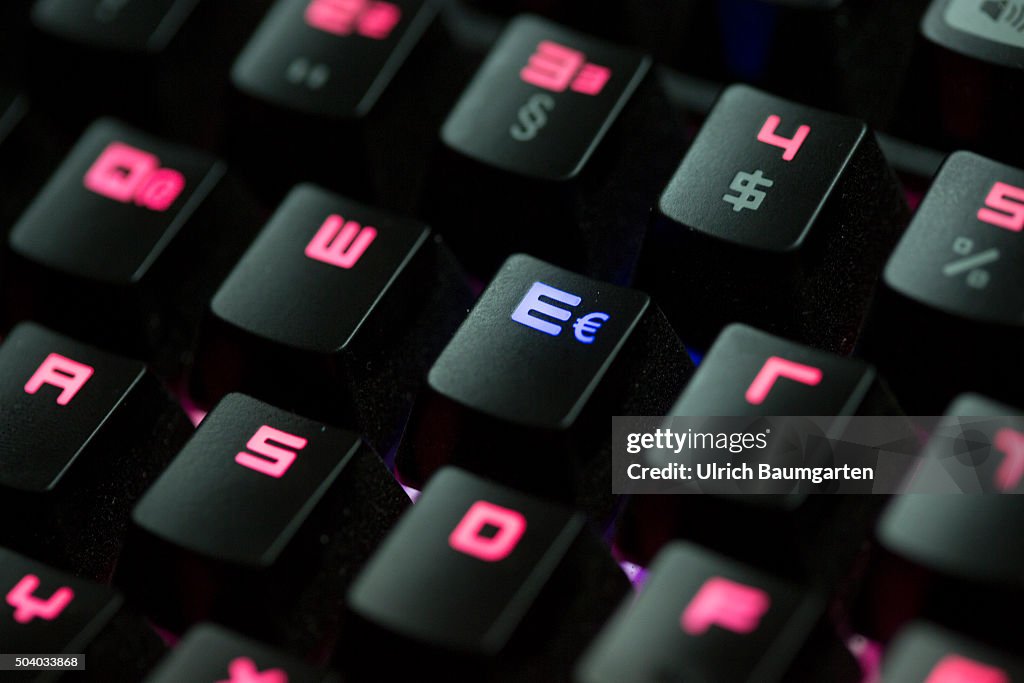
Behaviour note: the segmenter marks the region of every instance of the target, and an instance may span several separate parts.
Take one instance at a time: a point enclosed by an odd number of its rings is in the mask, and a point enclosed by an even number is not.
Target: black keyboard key
[[[4,548],[0,548],[0,637],[6,654],[84,656],[85,661],[76,665],[79,670],[65,673],[4,673],[3,680],[46,682],[72,680],[96,681],[137,680],[163,652],[163,644],[143,620],[124,608],[123,598],[109,587],[71,576]]]
[[[35,96],[43,102],[54,119],[68,132],[77,132],[83,124],[100,115],[114,115],[151,130],[196,144],[211,145],[219,139],[225,101],[229,61],[241,46],[270,0],[255,0],[242,12],[223,3],[194,0],[155,0],[132,2],[125,0],[37,0],[31,16],[37,32],[31,48],[30,73]],[[190,92],[202,94],[182,106],[182,98]]]
[[[509,258],[429,372],[426,389],[415,409],[395,463],[405,480],[419,485],[443,464],[456,464],[529,491],[565,498],[593,495],[607,499],[611,481],[584,474],[606,466],[609,444],[606,420],[609,414],[663,414],[693,368],[683,348],[657,308],[644,293],[594,281],[521,254]],[[597,482],[600,492],[590,491],[587,482]],[[539,467],[547,474],[537,478]]]
[[[183,412],[173,403],[141,363],[110,354],[27,322],[16,327],[0,346],[0,532],[0,543],[88,577],[103,578],[109,576],[127,526],[130,507],[193,430]]]
[[[133,526],[116,578],[158,624],[175,630],[203,619],[214,619],[255,636],[297,648],[310,646],[309,638],[323,638],[337,615],[341,591],[408,500],[379,459],[355,435],[285,412],[239,394],[231,394],[206,416],[198,431],[137,504],[132,514]],[[292,610],[301,604],[309,612],[298,619]]]
[[[383,453],[395,444],[423,377],[464,316],[471,297],[449,253],[425,225],[359,204],[307,184],[294,189],[212,299],[212,314],[192,391],[209,404],[229,391],[242,391],[308,416],[359,427]]]
[[[1024,253],[1024,172],[969,153],[959,152],[949,156],[884,270],[884,284],[868,327],[864,353],[882,368],[898,396],[918,414],[936,414],[958,391],[978,391],[1015,403],[1024,403],[1024,377],[1015,358],[1024,338],[1024,270],[1019,265]]]
[[[922,463],[907,486],[905,494],[894,499],[879,522],[877,534],[882,551],[876,556],[862,602],[862,616],[867,632],[886,638],[910,619],[921,615],[1017,648],[1023,644],[1014,618],[1024,607],[1024,590],[1019,579],[1024,569],[1024,552],[1016,541],[1024,531],[1024,498],[1016,494],[1024,489],[1024,417],[1016,410],[972,394],[958,398],[946,411],[946,417],[933,434],[922,456]]]
[[[212,624],[202,624],[189,630],[172,651],[146,679],[144,683],[180,683],[184,681],[219,683],[337,683],[338,678],[301,661],[254,641]]]
[[[161,367],[180,362],[180,355],[189,349],[204,305],[255,229],[252,207],[225,171],[225,165],[204,153],[170,144],[108,119],[93,123],[16,224],[8,240],[13,263],[5,294],[8,321],[32,318],[114,350],[155,359]]]
[[[680,543],[667,546],[656,558],[639,597],[623,605],[582,659],[575,680],[581,683],[610,683],[628,680],[643,683],[698,680],[710,683],[764,683],[826,680],[837,683],[859,681],[858,666],[828,626],[825,599],[811,590],[693,546]]]
[[[909,626],[893,641],[883,660],[880,683],[1008,683],[1024,679],[1024,662],[1019,658],[926,622],[916,622]]]
[[[741,85],[724,92],[659,200],[652,228],[647,237],[638,281],[667,306],[667,313],[679,330],[693,331],[698,344],[706,343],[728,322],[745,322],[820,348],[847,352],[852,349],[875,282],[889,248],[898,237],[907,213],[899,188],[869,129],[861,121],[795,104]]]
[[[241,53],[232,70],[232,83],[242,95],[233,132],[233,149],[253,167],[256,182],[280,191],[288,189],[296,180],[311,180],[358,196],[370,196],[379,189],[371,156],[382,151],[371,142],[381,123],[389,123],[392,134],[400,127],[435,131],[442,114],[430,113],[430,99],[445,99],[442,74],[420,73],[416,83],[396,78],[406,63],[415,68],[417,48],[424,40],[438,10],[435,0],[279,0]],[[387,118],[397,99],[417,101],[421,105],[414,117],[401,105],[404,118],[401,122]],[[290,178],[281,171],[290,167],[301,167],[303,176]],[[391,88],[399,91],[390,102],[382,97]],[[279,133],[268,138],[260,133],[271,127]],[[260,145],[252,145],[254,138],[261,138]]]
[[[360,636],[378,647],[401,647],[407,655],[398,661],[375,661],[378,679],[395,680],[402,671],[433,661],[457,680],[488,680],[498,666],[512,680],[522,680],[532,653],[545,652],[543,672],[549,680],[566,680],[572,661],[629,587],[624,577],[600,542],[587,530],[584,515],[475,477],[452,467],[436,474],[415,506],[406,514],[373,557],[349,592],[349,607],[367,623],[356,627]],[[476,677],[467,679],[463,665]]]
[[[465,261],[482,273],[491,274],[506,256],[516,251],[527,252],[602,279],[626,283],[632,270],[644,219],[654,198],[651,190],[667,175],[682,138],[648,74],[652,65],[648,57],[574,32],[529,15],[512,21],[450,114],[440,133],[446,151],[428,186],[426,208]]]
[[[728,553],[756,565],[799,576],[809,575],[812,580],[826,586],[841,576],[871,531],[875,516],[884,502],[881,496],[815,494],[802,488],[788,493],[671,495],[638,495],[629,500],[619,531],[618,547],[630,557],[644,564],[671,538],[687,538]],[[668,414],[678,416],[814,416],[899,415],[899,411],[873,368],[864,362],[805,347],[743,325],[731,325],[723,331]],[[821,553],[819,543],[829,542],[830,552]],[[692,519],[710,520],[705,524],[691,524]]]
[[[895,132],[946,149],[968,148],[1010,163],[1017,163],[1024,152],[1024,136],[1012,111],[1024,95],[1024,35],[1021,8],[1016,0],[932,0],[920,25],[922,37],[918,42],[918,55],[908,78],[903,104],[903,118]]]

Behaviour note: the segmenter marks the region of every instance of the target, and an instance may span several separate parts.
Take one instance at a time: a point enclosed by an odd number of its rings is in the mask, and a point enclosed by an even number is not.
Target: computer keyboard
[[[369,683],[420,680],[556,683],[1024,683],[1024,554],[1024,416],[1024,364],[1024,268],[1024,2],[1014,0],[122,0],[6,0],[0,17],[0,682],[193,683]],[[920,456],[897,493],[629,495],[614,492],[612,416],[826,416],[849,419],[889,415],[913,435],[898,445]]]

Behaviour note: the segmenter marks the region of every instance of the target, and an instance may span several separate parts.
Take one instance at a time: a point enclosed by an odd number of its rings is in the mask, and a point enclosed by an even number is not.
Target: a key
[[[111,574],[132,505],[190,435],[192,426],[141,363],[117,356],[60,335],[32,323],[17,325],[0,346],[0,543],[79,574],[101,579]]]
[[[529,15],[511,21],[445,122],[440,134],[444,149],[428,182],[423,207],[463,259],[482,274],[490,275],[509,254],[520,250],[609,282],[627,283],[633,269],[644,222],[654,198],[652,190],[666,178],[681,148],[681,136],[652,79],[648,78],[651,59]]]
[[[1024,417],[1016,410],[976,395],[964,395],[952,403],[922,454],[922,461],[903,494],[893,500],[878,523],[877,535],[881,548],[874,561],[861,603],[865,631],[886,638],[909,620],[921,615],[1017,648],[1022,642],[1013,615],[1024,608],[1024,586],[1020,579],[1024,564],[1024,552],[1014,540],[1024,533],[1024,498],[1016,494],[1024,490]]]
[[[498,666],[509,680],[528,680],[530,661],[543,653],[543,671],[546,680],[568,680],[573,661],[629,586],[605,548],[587,528],[582,514],[489,482],[455,468],[445,468],[430,481],[416,505],[402,518],[352,586],[347,599],[351,610],[367,623],[353,626],[354,636],[369,644],[338,653],[351,658],[375,647],[400,647],[406,656],[385,661],[377,657],[367,663],[390,668],[385,672],[394,677],[433,661],[455,680],[487,680]]]
[[[884,271],[884,282],[866,330],[863,354],[879,365],[906,406],[917,414],[938,414],[957,392],[977,391],[1014,403],[1024,403],[1023,376],[1016,358],[1024,337],[1024,271],[1017,266],[1024,253],[1024,172],[966,152],[957,152],[947,159]]]
[[[407,167],[416,155],[427,155],[426,140],[432,141],[445,112],[438,109],[455,98],[446,70],[424,71],[422,67],[442,67],[436,62],[444,44],[429,32],[439,6],[434,0],[278,0],[233,65],[232,83],[241,94],[231,130],[233,151],[250,171],[255,184],[283,194],[297,181],[313,181],[358,197],[377,197],[391,206],[380,176],[388,153],[400,153]],[[283,169],[301,168],[301,177],[290,177]],[[268,128],[278,132],[272,137],[263,134]],[[413,141],[407,136],[414,131],[419,134]],[[382,135],[387,136],[388,144],[380,145]],[[400,194],[409,194],[408,186],[403,186]],[[410,67],[417,77],[409,78]]]
[[[65,131],[75,133],[96,116],[113,115],[148,129],[196,144],[210,147],[220,140],[230,59],[244,43],[270,0],[254,0],[242,11],[220,3],[203,0],[39,0],[33,5],[32,20],[36,30],[29,63],[33,93]],[[191,93],[201,93],[182,106],[182,98]]]
[[[795,104],[743,86],[732,86],[721,96],[658,202],[637,280],[663,304],[671,321],[698,345],[707,344],[726,323],[744,322],[829,351],[851,351],[875,282],[889,248],[898,239],[906,213],[905,202],[870,130],[861,121]]]
[[[164,645],[143,619],[125,607],[123,598],[109,587],[63,573],[34,560],[0,547],[0,639],[6,654],[64,656],[69,669],[65,672],[4,673],[3,680],[49,683],[56,681],[105,681],[138,680],[163,652]]]
[[[688,377],[693,365],[655,304],[643,293],[597,282],[524,255],[509,258],[429,372],[427,386],[415,409],[395,463],[404,480],[419,485],[443,464],[457,464],[524,490],[576,501],[594,513],[584,499],[607,502],[611,486],[605,470],[610,446],[607,415],[663,414]]]
[[[801,585],[762,572],[691,544],[675,543],[666,547],[656,558],[639,597],[623,604],[581,660],[575,680],[579,683],[613,683],[627,680],[639,683],[656,683],[697,680],[709,683],[769,683],[785,681],[858,681],[858,666],[829,627],[824,597]]]
[[[1001,652],[989,646],[927,622],[921,621],[908,626],[893,642],[884,657],[881,675],[881,683],[1008,683],[1024,678],[1024,661],[1006,652]]]
[[[336,623],[345,586],[409,500],[376,455],[364,446],[357,436],[278,409],[238,393],[225,397],[203,421],[198,431],[136,505],[132,513],[133,527],[115,578],[158,624],[176,631],[200,620],[213,619],[261,639],[302,650],[327,635]]]
[[[881,496],[814,494],[801,489],[784,494],[744,494],[640,495],[631,497],[620,525],[617,542],[619,549],[634,560],[645,564],[671,538],[687,538],[774,571],[807,577],[820,585],[829,585],[841,575],[869,535],[883,500]],[[896,415],[900,414],[873,367],[860,360],[845,358],[803,346],[739,324],[725,328],[668,414],[679,416],[815,416]],[[820,543],[828,543],[830,552],[821,552]],[[694,525],[695,518],[706,522]]]
[[[190,629],[167,657],[145,679],[144,683],[179,683],[186,681],[228,683],[338,683],[339,679],[335,676],[257,642],[212,624],[202,624]]]
[[[915,60],[906,82],[901,119],[893,132],[946,149],[968,149],[1017,165],[1024,150],[1024,137],[1013,111],[1024,93],[1024,17],[1018,0],[932,0],[923,16]]]
[[[226,172],[224,165],[207,154],[159,140],[107,118],[90,127],[15,225],[8,239],[12,262],[5,289],[6,320],[34,319],[109,349],[154,360],[159,371],[180,365],[191,344],[206,303],[258,227],[252,203]]]
[[[369,434],[372,444],[384,453],[395,444],[423,377],[461,321],[472,296],[450,254],[425,225],[356,203],[309,184],[294,189],[214,296],[192,392],[209,404],[230,391],[240,391],[269,400],[274,405],[332,423],[350,424]]]

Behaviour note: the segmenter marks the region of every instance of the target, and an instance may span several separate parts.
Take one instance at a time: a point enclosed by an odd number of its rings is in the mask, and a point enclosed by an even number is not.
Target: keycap
[[[113,350],[153,360],[160,369],[180,365],[190,348],[204,305],[256,230],[254,204],[226,172],[224,165],[207,154],[166,142],[106,118],[92,124],[15,225],[8,240],[12,263],[6,288],[6,317],[9,322],[30,318]]]
[[[827,587],[843,574],[867,537],[884,501],[883,496],[815,494],[803,487],[784,493],[655,495],[634,495],[628,503],[617,536],[617,548],[634,561],[646,563],[672,538],[686,538],[773,571],[803,578]],[[738,323],[724,329],[667,415],[674,416],[818,416],[900,415],[897,406],[874,368],[864,362],[809,348]],[[821,543],[828,543],[829,552],[821,552]],[[692,523],[693,519],[707,520],[701,524]],[[881,465],[869,460],[864,466]]]
[[[1024,137],[1011,110],[1024,94],[1024,23],[1019,3],[1014,0],[932,0],[922,18],[916,56],[905,88],[901,119],[893,132],[946,149],[969,149],[1009,163],[1018,163],[1024,148]]]
[[[287,191],[296,180],[311,180],[359,197],[386,197],[375,176],[382,148],[374,143],[385,129],[408,166],[416,151],[400,148],[404,143],[401,128],[435,132],[444,113],[432,112],[431,100],[445,99],[448,87],[443,73],[422,72],[417,62],[435,59],[429,52],[437,46],[426,38],[439,8],[435,0],[278,0],[238,57],[232,69],[232,83],[239,93],[232,145],[260,184],[277,190],[284,169],[301,166],[302,176],[288,179]],[[401,69],[408,73],[411,68],[419,73],[416,81],[398,78]],[[272,137],[261,134],[269,127],[279,132]]]
[[[420,485],[443,464],[459,465],[526,491],[574,501],[608,499],[611,484],[607,477],[609,439],[607,415],[662,414],[690,375],[692,365],[683,347],[647,294],[590,280],[523,254],[509,258],[430,370],[426,388],[418,400],[395,462],[404,482]]]
[[[230,391],[242,391],[311,417],[357,427],[384,453],[396,443],[414,395],[431,365],[464,316],[472,296],[450,254],[424,224],[363,205],[308,184],[295,188],[214,295],[192,393],[209,404]]]
[[[1024,605],[1024,584],[1020,581],[1024,555],[1015,539],[1024,533],[1024,499],[1015,494],[1024,490],[1024,420],[1020,411],[975,394],[958,397],[947,409],[943,423],[934,431],[922,455],[922,463],[906,487],[905,493],[892,501],[877,525],[879,547],[866,583],[861,615],[865,629],[884,638],[916,616],[932,619],[983,637],[992,642],[1004,642],[1016,648],[1022,644],[1013,617]]]
[[[1024,172],[966,152],[957,152],[945,161],[909,228],[885,267],[883,283],[866,331],[862,353],[880,366],[905,404],[918,414],[938,414],[957,392],[977,391],[1014,403],[1024,402],[1019,364],[1015,361],[1024,323],[1024,275],[1016,265],[1024,250]]]
[[[183,681],[208,681],[222,683],[337,683],[340,679],[333,675],[313,667],[299,660],[213,624],[201,624],[190,629],[172,651],[145,680],[144,683],[179,683]]]
[[[659,199],[636,280],[663,304],[670,319],[696,346],[707,344],[729,322],[743,322],[818,348],[847,353],[853,348],[874,284],[890,248],[898,238],[907,214],[905,203],[870,130],[861,121],[798,105],[744,86],[732,86],[723,93]]]
[[[454,680],[464,680],[468,670],[479,681],[500,669],[506,680],[526,680],[532,659],[548,680],[568,680],[573,661],[629,586],[606,550],[586,528],[584,515],[477,477],[457,468],[446,468],[433,476],[416,505],[404,516],[371,559],[348,593],[348,606],[362,621],[353,626],[353,638],[361,639],[344,656],[354,658],[385,648],[405,652],[405,657],[367,662],[376,668],[376,676],[397,680],[409,666],[445,671]]]
[[[490,276],[510,253],[522,251],[604,280],[625,284],[630,277],[655,186],[666,177],[682,148],[682,137],[653,80],[647,78],[652,63],[647,57],[529,15],[512,20],[445,121],[441,133],[443,148],[428,179],[423,208],[461,257],[483,276]]]
[[[0,543],[85,577],[108,578],[127,527],[130,507],[193,431],[190,422],[141,363],[95,348],[32,323],[23,323],[14,328],[0,346],[0,523]]]
[[[38,0],[32,7],[32,21],[35,31],[29,63],[33,93],[65,132],[75,132],[96,116],[111,115],[193,144],[212,146],[220,140],[230,60],[244,43],[270,0],[254,0],[243,13],[221,3],[192,0],[152,0],[143,3],[124,0]],[[188,93],[202,93],[197,97],[188,97]]]
[[[358,568],[409,500],[379,459],[354,434],[294,415],[238,393],[225,397],[204,419],[199,429],[132,510],[132,530],[114,578],[157,624],[174,631],[202,620],[214,620],[261,639],[300,651],[327,637],[340,611],[341,595]]]
[[[908,626],[894,641],[884,657],[881,678],[882,683],[1008,683],[1024,677],[1024,663],[1018,658],[930,623],[921,621]]]
[[[0,547],[0,637],[6,655],[63,655],[78,659],[77,670],[64,673],[4,674],[4,680],[25,681],[89,680],[94,681],[138,680],[163,652],[164,645],[141,617],[125,606],[122,596],[109,587],[63,573],[32,559]]]
[[[690,544],[674,542],[657,556],[638,599],[627,599],[583,657],[574,680],[580,683],[609,683],[626,680],[644,683],[694,680],[731,683],[789,681],[860,681],[858,666],[828,626],[825,599],[806,587],[762,572]]]

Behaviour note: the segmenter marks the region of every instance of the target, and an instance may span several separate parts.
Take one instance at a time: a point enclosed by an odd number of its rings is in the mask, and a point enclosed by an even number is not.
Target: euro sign
[[[573,326],[576,339],[582,343],[587,344],[591,344],[595,341],[595,336],[602,324],[610,319],[610,315],[599,312],[595,312],[582,317],[577,320]]]

